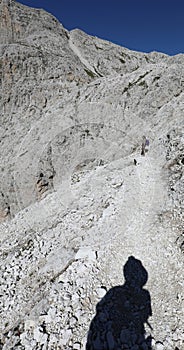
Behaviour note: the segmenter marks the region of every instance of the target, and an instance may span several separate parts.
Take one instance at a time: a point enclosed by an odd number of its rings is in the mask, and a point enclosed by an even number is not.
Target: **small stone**
[[[67,345],[68,342],[72,334],[72,333],[71,329],[68,329],[63,331],[61,336],[60,345],[64,346]]]
[[[35,322],[32,320],[26,320],[25,323],[25,331],[33,330],[35,327]]]
[[[86,259],[90,260],[96,260],[96,255],[95,251],[94,251],[89,247],[81,247],[76,254],[75,258],[76,260],[88,258]]]
[[[167,336],[164,343],[166,343],[168,347],[168,345],[172,345],[171,346],[173,345],[173,341],[171,340],[170,336]]]
[[[39,328],[36,328],[34,331],[34,339],[41,345],[42,345],[46,344],[48,335],[41,332],[40,332]]]
[[[123,182],[118,182],[120,183],[116,183],[112,184],[113,189],[114,188],[118,188],[122,186],[123,184]]]
[[[104,297],[106,293],[106,289],[102,287],[101,287],[97,289],[96,292],[99,298],[103,298]]]
[[[174,333],[172,336],[173,340],[176,341],[178,340],[178,336],[177,333]]]
[[[70,322],[70,326],[72,327],[76,324],[77,320],[75,317],[71,317]]]
[[[156,342],[155,346],[155,350],[164,350],[164,345],[160,342]]]

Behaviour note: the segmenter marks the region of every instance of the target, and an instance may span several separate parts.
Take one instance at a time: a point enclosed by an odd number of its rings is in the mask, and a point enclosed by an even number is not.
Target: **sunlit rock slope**
[[[43,10],[29,8],[11,0],[0,0],[0,77],[1,81],[0,166],[0,206],[1,274],[0,292],[1,298],[0,349],[35,350],[85,349],[88,336],[87,349],[183,350],[183,249],[183,222],[184,116],[184,55],[168,56],[157,52],[145,53],[136,52],[89,35],[77,29],[69,32],[52,16]],[[141,262],[147,272],[145,291],[138,278],[135,290],[126,289],[127,274],[123,278],[123,268],[131,255]],[[114,312],[107,312],[106,301],[106,292],[119,284],[124,299],[124,304],[119,300],[114,289],[109,292],[115,302],[108,308]],[[141,296],[149,294],[152,312],[144,318],[141,310],[145,309],[145,299]],[[140,155],[143,135],[150,140],[144,155]],[[125,309],[132,301],[131,318]],[[90,326],[100,300],[97,313],[101,312]],[[127,270],[129,277],[134,266]],[[136,325],[130,333],[130,324]]]

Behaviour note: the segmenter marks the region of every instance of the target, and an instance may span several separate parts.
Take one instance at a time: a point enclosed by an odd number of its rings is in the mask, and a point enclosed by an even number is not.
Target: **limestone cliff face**
[[[15,43],[31,45],[36,46],[38,45],[38,41],[42,39],[42,45],[48,48],[61,48],[65,41],[66,31],[60,23],[52,16],[43,10],[38,10],[27,7],[22,5],[18,3],[13,0],[3,0],[0,2],[1,10],[1,36],[0,36],[2,44],[11,44]],[[56,38],[53,44],[52,40],[55,34]]]
[[[42,10],[31,9],[12,0],[0,0],[0,70],[1,88],[0,151],[0,199],[1,281],[2,309],[0,327],[0,348],[4,350],[14,349],[84,349],[91,320],[95,312],[95,305],[109,288],[121,283],[121,268],[131,254],[137,256],[149,271],[148,287],[152,297],[153,307],[152,328],[146,330],[152,334],[152,349],[182,349],[181,306],[182,302],[181,283],[183,271],[181,253],[183,249],[183,167],[184,137],[183,133],[184,67],[184,54],[171,57],[155,52],[147,54],[133,51],[89,35],[77,29],[69,32],[54,17]],[[134,335],[129,345],[122,334],[116,335],[111,328],[112,320],[107,320],[107,330],[97,330],[96,338],[91,340],[91,349],[119,349],[123,346],[129,349],[148,349],[146,339],[142,338],[140,343]],[[140,155],[143,135],[150,141],[146,149],[145,156]]]
[[[148,124],[152,122],[151,116],[172,99],[181,93],[183,84],[183,55],[173,58],[157,53],[145,54],[131,51],[100,39],[92,37],[78,30],[69,33],[54,17],[42,10],[36,10],[21,5],[14,1],[1,1],[0,7],[1,19],[1,68],[2,94],[1,103],[2,117],[1,129],[3,156],[1,161],[3,172],[2,179],[2,192],[7,197],[12,214],[16,213],[19,207],[24,207],[37,199],[38,195],[36,190],[37,176],[37,169],[33,169],[33,164],[26,165],[25,159],[20,160],[21,154],[28,151],[21,150],[38,122],[40,130],[34,131],[35,145],[29,145],[28,154],[31,148],[34,153],[43,148],[43,143],[39,145],[39,137],[49,128],[47,120],[51,121],[53,117],[60,120],[64,128],[73,126],[86,120],[86,116],[76,115],[76,111],[81,102],[86,105],[85,115],[95,104],[104,104],[119,110],[121,114],[133,115],[134,113],[145,122],[148,117]],[[120,123],[120,127],[124,130],[124,121],[117,115],[115,125]],[[70,101],[72,111],[68,112],[66,106]],[[19,162],[21,163],[21,170],[18,176],[15,161],[20,171]],[[45,188],[54,188],[50,183]],[[21,198],[18,205],[17,195]],[[28,155],[28,162],[33,156]],[[53,168],[48,171],[53,174]],[[18,183],[14,177],[19,177]],[[101,113],[99,108],[97,113]],[[21,196],[18,195],[21,190]]]

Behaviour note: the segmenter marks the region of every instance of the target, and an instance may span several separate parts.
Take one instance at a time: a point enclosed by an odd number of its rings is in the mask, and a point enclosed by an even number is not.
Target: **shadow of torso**
[[[145,338],[145,330],[144,325],[147,321],[149,316],[151,316],[151,309],[150,296],[148,291],[143,289],[137,290],[129,288],[126,284],[122,286],[117,286],[109,290],[102,300],[97,304],[95,316],[91,323],[87,343],[86,350],[93,350],[91,349],[99,350],[116,349],[120,346],[124,345],[124,348],[128,350],[133,348],[133,346],[138,350],[140,346],[145,349],[151,349],[151,338]]]

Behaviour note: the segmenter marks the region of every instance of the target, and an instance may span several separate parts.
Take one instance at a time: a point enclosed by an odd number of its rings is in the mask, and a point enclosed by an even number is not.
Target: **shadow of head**
[[[131,288],[142,288],[146,283],[148,279],[148,274],[146,270],[143,266],[140,260],[137,259],[132,256],[130,256],[124,266],[123,269],[124,276],[126,284]]]

